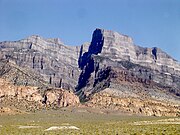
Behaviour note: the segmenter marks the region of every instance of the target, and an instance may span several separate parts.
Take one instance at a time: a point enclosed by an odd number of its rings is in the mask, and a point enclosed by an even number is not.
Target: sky
[[[145,47],[158,47],[165,51],[173,57],[179,61],[180,61],[180,0],[0,0],[0,41],[13,41],[25,38],[31,35],[39,35],[46,38],[59,38],[67,45],[80,45],[86,42],[90,42],[92,35],[93,31],[97,28],[99,28],[116,31],[122,34],[129,35],[134,39],[134,44]]]

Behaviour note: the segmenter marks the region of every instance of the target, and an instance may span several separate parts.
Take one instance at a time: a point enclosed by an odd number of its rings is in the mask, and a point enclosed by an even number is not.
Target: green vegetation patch
[[[157,117],[137,116],[133,116],[135,115],[130,116],[122,114],[104,114],[92,112],[86,110],[82,110],[74,108],[69,109],[51,110],[45,110],[34,113],[26,114],[10,115],[6,115],[0,116],[0,134],[3,135],[43,135],[97,135],[143,135],[173,135],[179,135],[180,131],[180,125],[178,122],[179,118]],[[164,123],[163,125],[163,120],[167,122],[170,118],[171,122],[173,118],[176,122],[175,123]],[[61,127],[56,130],[46,130],[51,127]],[[71,126],[77,127],[77,129],[73,129],[65,128]],[[157,123],[156,121],[160,121],[162,123]],[[143,124],[145,120],[146,124]]]

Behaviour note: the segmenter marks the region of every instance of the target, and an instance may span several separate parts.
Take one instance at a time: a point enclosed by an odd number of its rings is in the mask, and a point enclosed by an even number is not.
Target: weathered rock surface
[[[76,91],[79,95],[82,100],[88,101],[87,104],[91,106],[111,107],[114,109],[131,110],[130,112],[138,113],[142,113],[148,115],[154,115],[158,116],[167,115],[175,115],[179,114],[180,96],[180,64],[170,56],[158,48],[145,48],[134,45],[132,38],[125,35],[122,35],[116,32],[105,30],[100,29],[96,29],[93,34],[92,41],[89,47],[88,51],[81,55],[79,62],[79,67],[82,69],[79,79]],[[126,105],[122,109],[123,103],[121,102],[117,102],[117,107],[115,100],[132,100],[133,104],[132,106]],[[137,107],[135,104],[139,104],[139,103],[143,104]],[[170,105],[167,103],[176,104],[177,106]],[[107,94],[107,87],[109,96],[103,96]],[[148,107],[143,108],[145,103]],[[141,112],[137,111],[140,107]],[[128,104],[131,102],[127,101],[125,102]],[[109,104],[107,102],[110,100]]]
[[[79,104],[79,99],[73,92],[61,89],[57,89],[51,88],[48,89],[43,91],[37,87],[27,86],[16,86],[8,82],[3,79],[0,79],[0,106],[2,107],[4,106],[11,107],[13,106],[14,108],[28,110],[36,110],[41,109],[45,107],[50,107],[48,108],[56,107],[60,107],[75,106]]]
[[[22,68],[27,68],[32,69],[35,74],[39,76],[50,86],[67,89],[68,90],[74,90],[74,89],[77,84],[78,79],[80,71],[79,72],[78,65],[78,60],[79,54],[84,52],[87,50],[88,44],[82,45],[81,47],[77,46],[66,46],[58,39],[45,39],[39,36],[34,35],[25,39],[21,40],[12,42],[0,42],[0,59],[4,59],[8,60],[13,63],[16,64]]]
[[[96,29],[93,34],[92,41],[81,46],[66,46],[58,39],[47,39],[34,35],[22,40],[10,42],[0,42],[0,78],[6,79],[6,81],[10,81],[13,84],[7,84],[6,92],[1,89],[1,97],[4,104],[10,104],[19,100],[28,106],[39,106],[39,103],[43,102],[49,107],[74,105],[79,103],[78,97],[72,94],[72,90],[83,100],[88,101],[86,105],[93,107],[108,107],[114,109],[118,109],[135,113],[139,113],[147,115],[154,115],[158,116],[167,115],[172,115],[174,116],[179,114],[180,96],[180,63],[158,48],[145,48],[135,45],[132,38],[112,31],[100,29]],[[19,89],[23,89],[24,97],[19,93]],[[12,96],[16,98],[12,98],[11,102],[7,99]],[[29,100],[27,105],[25,100]],[[23,97],[22,100],[18,97]],[[67,91],[61,89],[71,90]]]
[[[95,108],[99,108],[104,109],[109,108],[113,110],[120,110],[124,112],[129,113],[140,114],[150,116],[180,116],[180,108],[178,104],[169,104],[169,103],[156,100],[137,98],[130,97],[114,96],[114,92],[112,95],[112,91],[110,89],[106,90],[106,89],[102,91],[93,95],[90,100],[86,103],[87,106]]]
[[[14,63],[10,61],[5,59],[1,59],[0,62],[0,78],[1,78],[5,79],[9,81],[15,85],[32,86],[43,87],[47,87],[48,85],[49,84],[45,81],[44,81],[42,76],[37,74],[31,70],[29,69],[27,68],[29,67],[24,68],[20,67]]]
[[[158,48],[144,48],[134,45],[132,38],[124,35],[118,34],[117,32],[107,31],[109,30],[96,29],[93,34],[92,41],[87,52],[84,53],[80,58],[79,66],[82,70],[79,80],[77,91],[81,91],[87,93],[93,93],[97,89],[99,90],[107,87],[111,87],[111,84],[116,83],[114,78],[118,78],[126,81],[135,82],[140,82],[147,85],[156,85],[160,87],[168,89],[172,92],[178,96],[180,95],[180,64],[166,53],[162,51]],[[122,74],[119,76],[116,74],[118,73]],[[96,86],[100,84],[101,82],[101,86]]]

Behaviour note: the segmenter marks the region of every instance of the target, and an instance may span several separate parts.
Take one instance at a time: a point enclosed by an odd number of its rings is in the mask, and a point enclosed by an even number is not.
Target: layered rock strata
[[[31,36],[26,39],[21,40],[12,42],[0,42],[0,59],[5,59],[23,68],[28,68],[34,71],[36,75],[41,76],[42,80],[43,80],[50,86],[67,89],[68,90],[74,90],[74,88],[77,83],[78,78],[80,72],[78,68],[78,59],[80,52],[82,53],[86,51],[88,46],[88,43],[82,46],[81,49],[77,46],[66,46],[58,39],[45,39],[39,36],[35,35]]]
[[[29,110],[29,111],[41,109],[46,108],[58,107],[77,106],[79,103],[79,99],[73,92],[61,89],[57,89],[51,88],[48,89],[43,91],[37,87],[27,86],[16,86],[9,82],[4,80],[5,79],[0,79],[0,106],[2,107],[4,106],[9,107],[13,107],[18,109]]]
[[[87,43],[80,46],[66,46],[58,39],[47,39],[34,35],[22,40],[7,42],[0,42],[0,77],[11,82],[12,85],[8,84],[13,89],[7,89],[8,94],[2,94],[3,102],[9,104],[8,97],[11,97],[11,93],[16,93],[12,91],[21,87],[23,87],[26,94],[29,90],[29,93],[34,92],[39,95],[38,102],[39,105],[39,99],[48,106],[65,106],[77,104],[79,103],[77,96],[73,95],[72,90],[79,96],[81,100],[86,101],[88,106],[100,107],[104,108],[108,107],[113,109],[129,111],[129,112],[160,116],[165,115],[172,115],[174,116],[179,114],[180,96],[180,63],[157,47],[149,48],[145,48],[135,45],[131,37],[107,30],[100,29],[96,29],[93,34],[91,43]],[[13,102],[18,102],[19,98],[15,95],[13,95]],[[30,106],[37,106],[33,102]],[[24,98],[29,101],[29,96]],[[36,98],[31,100],[36,102]],[[30,94],[31,99],[34,95]],[[71,90],[67,91],[61,89]],[[125,101],[127,105],[124,104]]]
[[[162,51],[158,48],[144,48],[134,45],[132,38],[128,37],[129,36],[119,34],[116,32],[105,30],[100,29],[96,29],[93,34],[92,41],[89,47],[88,51],[81,55],[79,62],[79,66],[82,70],[81,74],[79,78],[79,82],[77,87],[77,91],[81,91],[81,95],[82,94],[86,96],[94,92],[94,91],[103,89],[109,87],[114,87],[113,83],[115,83],[113,78],[119,78],[116,72],[120,72],[124,75],[119,77],[122,79],[124,79],[127,81],[136,82],[140,82],[147,85],[155,85],[161,88],[166,89],[178,96],[180,95],[180,64],[166,53]]]

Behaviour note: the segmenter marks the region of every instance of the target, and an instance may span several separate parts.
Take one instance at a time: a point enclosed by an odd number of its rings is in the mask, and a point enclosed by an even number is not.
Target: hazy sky
[[[96,28],[100,28],[117,31],[117,32],[131,36],[134,40],[135,44],[142,46],[151,47],[158,46],[176,59],[180,61],[180,0],[0,0],[0,41],[9,40],[18,40],[34,34],[40,35],[44,37],[59,37],[65,44],[72,45],[80,45],[85,42],[90,42],[92,33]]]

